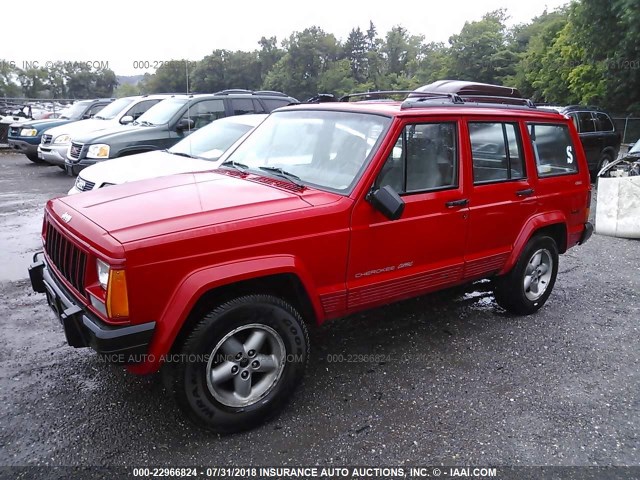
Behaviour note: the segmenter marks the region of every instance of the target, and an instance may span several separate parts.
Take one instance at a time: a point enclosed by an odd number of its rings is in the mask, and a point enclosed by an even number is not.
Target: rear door
[[[527,172],[522,140],[524,125],[517,121],[487,121],[483,119],[470,119],[466,125],[469,139],[467,154],[471,160],[468,164],[471,170],[469,190],[469,231],[466,245],[464,278],[468,280],[479,278],[498,272],[506,262],[518,235],[527,221],[537,210],[536,193],[530,180],[531,172]]]
[[[375,183],[376,187],[391,186],[405,201],[405,209],[400,219],[391,221],[363,200],[355,206],[352,221],[352,238],[347,281],[349,310],[354,310],[409,297],[457,283],[462,279],[467,222],[467,202],[464,196],[460,162],[459,121],[444,119],[440,121],[424,122],[405,120],[397,134],[395,145],[390,150]]]

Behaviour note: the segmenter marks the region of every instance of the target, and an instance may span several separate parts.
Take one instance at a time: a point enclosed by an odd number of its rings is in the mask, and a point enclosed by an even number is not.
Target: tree
[[[193,90],[191,85],[194,66],[194,62],[184,59],[179,60],[171,60],[162,64],[153,75],[146,75],[142,81],[142,86],[143,90],[149,93],[189,93]]]
[[[12,62],[0,59],[0,96],[9,97],[16,97],[20,95],[20,87],[16,82],[17,77],[18,79],[19,70],[16,65]]]
[[[368,66],[367,57],[367,38],[359,27],[355,29],[352,29],[346,41],[343,46],[343,56],[349,61],[350,71],[350,75],[356,82],[361,83],[367,80],[367,75]]]
[[[449,40],[451,47],[451,68],[450,73],[451,77],[466,80],[471,80],[488,83],[501,83],[504,78],[514,74],[517,57],[514,52],[508,50],[505,22],[507,18],[505,10],[498,10],[485,14],[480,21],[466,22],[459,34],[451,36]]]
[[[264,83],[264,88],[282,91],[297,98],[304,99],[319,93],[319,79],[326,71],[330,69],[333,62],[337,60],[338,52],[338,44],[334,35],[325,33],[321,28],[314,26],[299,32],[294,32],[282,46],[288,51],[278,62],[267,76]]]

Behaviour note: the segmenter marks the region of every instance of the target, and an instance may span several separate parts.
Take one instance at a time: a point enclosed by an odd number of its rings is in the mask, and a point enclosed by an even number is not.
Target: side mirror
[[[126,125],[131,123],[135,120],[134,119],[131,115],[125,115],[127,116],[122,117],[120,121],[121,124]]]
[[[379,211],[384,215],[391,220],[396,220],[400,218],[404,210],[405,204],[401,197],[398,194],[391,186],[387,185],[381,188],[373,190],[367,195],[367,201],[369,201],[373,207]]]
[[[82,117],[82,119],[88,119],[92,118],[92,115],[88,113],[85,113]]]
[[[194,128],[195,124],[195,122],[191,119],[181,119],[176,126],[176,130],[180,131],[185,130],[190,130]]]

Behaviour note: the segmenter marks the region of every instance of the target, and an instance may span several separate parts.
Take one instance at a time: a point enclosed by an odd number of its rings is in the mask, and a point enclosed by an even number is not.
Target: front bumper
[[[52,145],[50,144],[43,147],[42,145],[38,146],[37,153],[38,151],[38,158],[48,163],[59,166],[64,167],[66,159],[66,153],[68,149],[68,145]]]
[[[37,144],[32,144],[26,141],[9,138],[8,143],[11,148],[25,154],[30,154],[36,156],[38,151],[39,139]]]
[[[101,160],[88,159],[84,158],[86,159],[71,161],[67,156],[64,163],[65,172],[70,176],[75,176],[79,174],[83,169],[96,163]]]
[[[76,300],[66,287],[56,279],[48,267],[41,252],[34,255],[34,262],[29,268],[29,275],[32,287],[35,292],[46,294],[48,304],[56,314],[63,327],[68,345],[78,348],[90,347],[97,352],[106,356],[111,362],[128,364],[143,362],[155,330],[155,322],[129,326],[109,326],[92,313],[83,308],[82,304]]]

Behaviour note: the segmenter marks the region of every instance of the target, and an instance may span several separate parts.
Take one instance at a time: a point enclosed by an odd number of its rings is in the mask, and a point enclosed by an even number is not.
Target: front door
[[[424,123],[406,122],[376,180],[374,188],[390,185],[405,201],[405,209],[400,219],[392,221],[381,214],[364,198],[356,205],[352,219],[352,237],[347,278],[349,312],[413,296],[460,282],[463,276],[468,207],[463,192],[459,155],[460,147],[458,121],[444,121]]]

